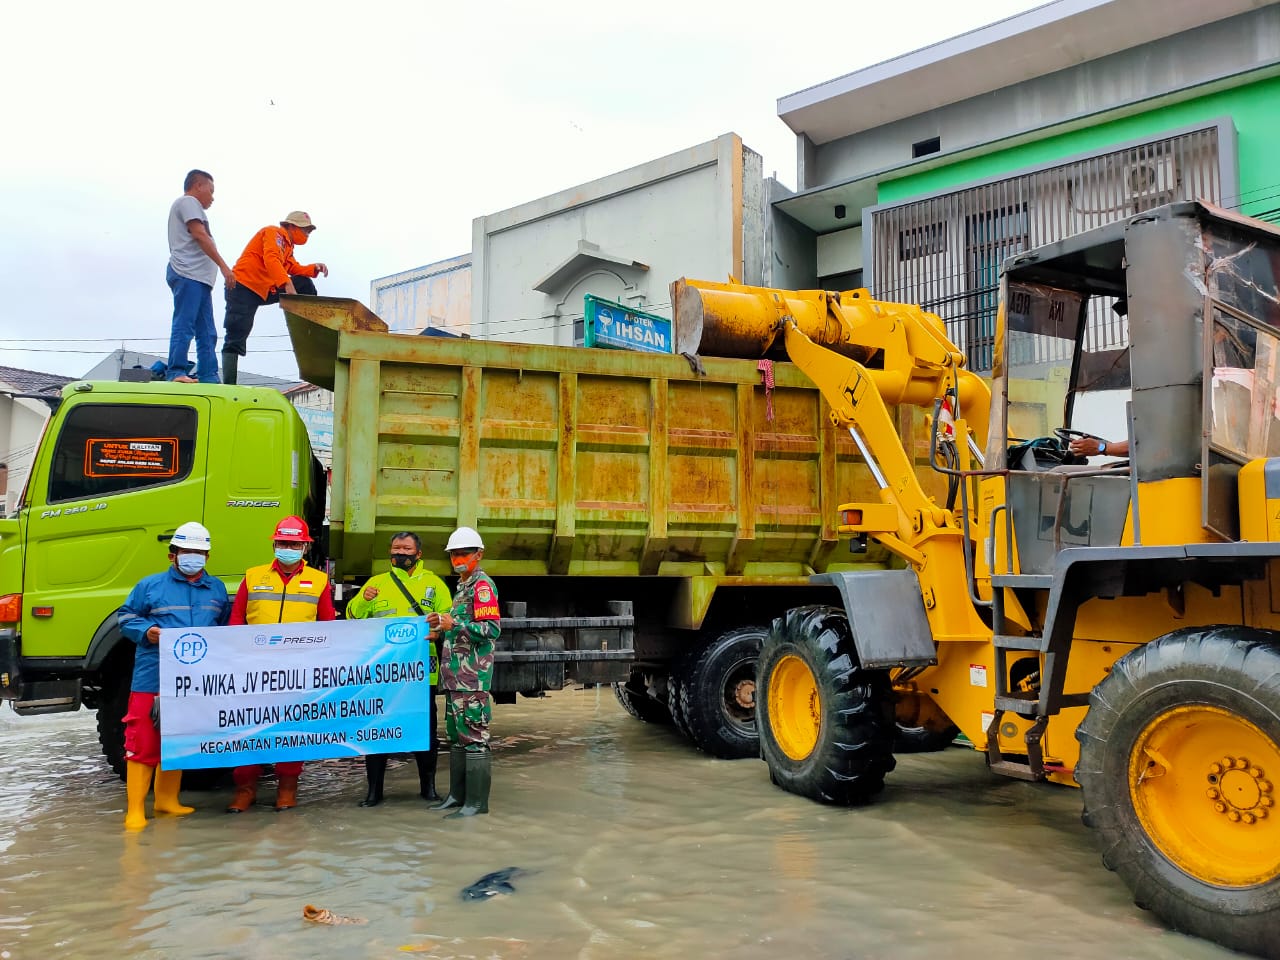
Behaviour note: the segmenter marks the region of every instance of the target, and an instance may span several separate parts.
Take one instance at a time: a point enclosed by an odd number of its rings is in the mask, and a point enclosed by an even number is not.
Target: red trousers
[[[127,760],[157,768],[160,762],[160,734],[152,719],[151,712],[158,693],[131,692],[128,703],[127,712],[123,720],[125,724],[125,755]]]

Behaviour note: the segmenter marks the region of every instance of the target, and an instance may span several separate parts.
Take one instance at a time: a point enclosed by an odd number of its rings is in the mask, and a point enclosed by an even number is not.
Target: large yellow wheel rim
[[[788,758],[799,762],[810,756],[817,745],[821,728],[821,705],[818,687],[814,674],[806,662],[798,656],[789,654],[779,659],[771,670],[768,697],[768,716],[770,728],[776,742]]]
[[[1168,710],[1151,721],[1138,737],[1131,753],[1128,772],[1130,793],[1138,819],[1155,846],[1184,872],[1207,884],[1232,888],[1248,887],[1280,878],[1280,812],[1276,806],[1280,774],[1280,746],[1253,723],[1220,707],[1190,704]]]

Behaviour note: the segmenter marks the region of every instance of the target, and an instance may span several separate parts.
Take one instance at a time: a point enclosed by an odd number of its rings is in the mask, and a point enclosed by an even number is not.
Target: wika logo
[[[386,642],[394,644],[403,644],[415,641],[418,637],[418,628],[415,623],[402,621],[386,625],[384,635]]]

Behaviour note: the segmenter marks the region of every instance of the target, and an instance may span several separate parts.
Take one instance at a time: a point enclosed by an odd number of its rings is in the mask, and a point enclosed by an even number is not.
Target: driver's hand
[[[1069,452],[1074,455],[1087,457],[1098,455],[1099,451],[1098,446],[1098,440],[1091,437],[1085,438],[1075,438],[1070,441],[1068,447]]]

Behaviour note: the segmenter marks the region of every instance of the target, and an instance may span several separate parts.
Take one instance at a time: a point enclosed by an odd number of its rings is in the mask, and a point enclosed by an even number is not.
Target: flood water
[[[91,713],[25,719],[0,712],[0,958],[391,958],[715,958],[1020,958],[1205,958],[1237,956],[1209,944],[1166,931],[1132,904],[1120,882],[1105,870],[1079,815],[1079,794],[1071,789],[992,778],[978,754],[956,746],[940,754],[902,757],[879,803],[857,810],[825,808],[776,789],[762,761],[716,761],[694,752],[672,729],[641,724],[624,713],[608,688],[564,692],[495,709],[491,815],[445,822],[419,799],[412,761],[391,766],[384,805],[363,811],[364,771],[357,761],[308,764],[297,810],[278,814],[265,805],[237,817],[221,812],[230,792],[183,793],[197,814],[154,821],[140,835],[123,833],[124,789],[100,760]],[[525,868],[513,895],[463,902],[459,890],[484,874],[510,866]],[[316,926],[300,919],[305,903],[369,920],[366,926]]]

